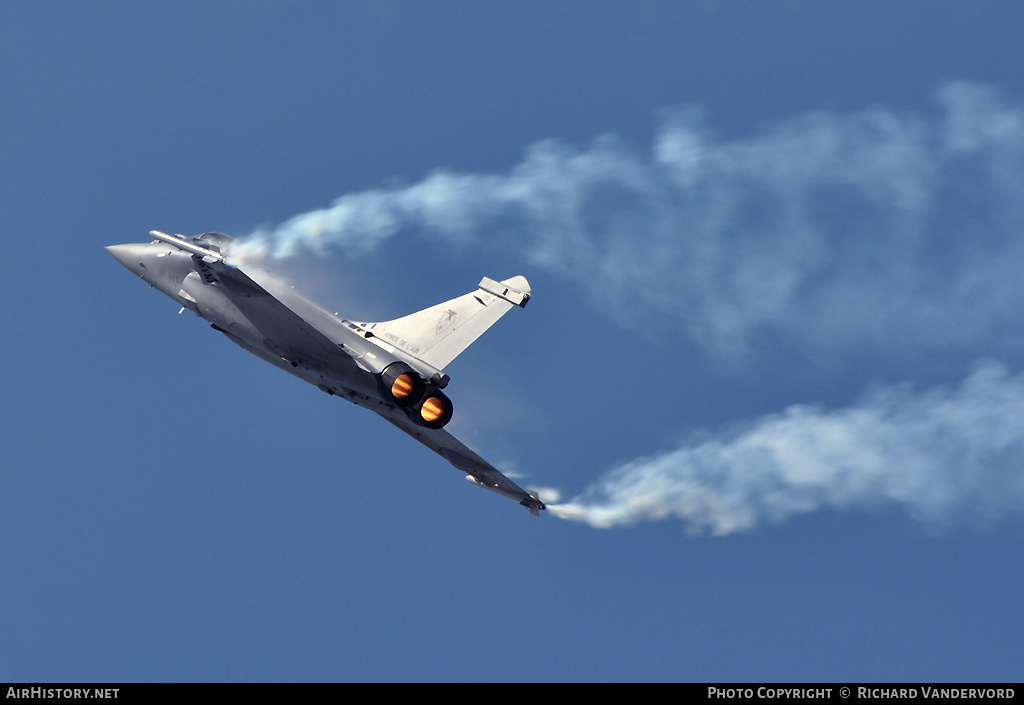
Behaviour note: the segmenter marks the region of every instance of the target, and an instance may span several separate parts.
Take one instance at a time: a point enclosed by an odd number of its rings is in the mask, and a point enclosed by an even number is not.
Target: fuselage
[[[291,285],[262,268],[229,265],[225,252],[233,240],[227,236],[214,232],[191,238],[152,231],[153,242],[110,246],[106,249],[128,269],[178,303],[203,318],[237,345],[329,394],[339,396],[375,412],[467,474],[472,483],[518,502],[535,514],[545,508],[536,491],[524,490],[444,429],[454,413],[451,401],[442,391],[450,379],[440,368],[445,366],[513,306],[525,306],[531,293],[526,277],[518,276],[498,282],[484,276],[477,290],[393,321],[361,323],[348,320],[300,294]]]
[[[152,286],[211,323],[212,327],[246,350],[330,394],[339,396],[386,416],[409,417],[409,412],[381,389],[381,376],[390,365],[403,362],[433,387],[444,387],[448,377],[375,337],[357,325],[302,295],[289,284],[267,271],[247,267],[245,275],[259,283],[254,287],[219,274],[207,266],[205,273],[202,259],[165,242],[156,242],[118,245],[107,248],[121,263]],[[450,419],[450,400],[434,390],[447,406]]]

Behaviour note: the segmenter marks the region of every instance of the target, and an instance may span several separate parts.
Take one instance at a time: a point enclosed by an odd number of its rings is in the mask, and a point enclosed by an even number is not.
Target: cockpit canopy
[[[218,232],[208,232],[193,238],[194,244],[210,249],[221,252],[225,252],[230,246],[234,239],[230,236],[226,234]]]

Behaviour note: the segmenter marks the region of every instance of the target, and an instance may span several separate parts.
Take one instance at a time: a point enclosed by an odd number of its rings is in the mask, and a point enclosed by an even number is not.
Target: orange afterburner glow
[[[419,417],[418,421],[428,428],[435,429],[443,428],[451,419],[453,415],[453,409],[452,402],[443,394],[431,388],[427,393],[423,401],[418,408]]]
[[[430,396],[423,404],[421,408],[421,417],[428,423],[436,421],[445,413],[446,406],[443,400],[435,396]]]
[[[412,377],[407,373],[403,373],[397,377],[392,385],[391,390],[392,395],[395,399],[400,400],[407,398],[413,391],[415,386]]]

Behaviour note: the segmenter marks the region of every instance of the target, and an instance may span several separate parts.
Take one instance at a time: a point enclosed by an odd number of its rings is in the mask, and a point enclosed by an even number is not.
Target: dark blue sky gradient
[[[507,500],[470,488],[457,471],[375,416],[306,386],[237,348],[129,274],[101,249],[106,245],[144,240],[150,228],[190,234],[216,229],[238,235],[326,205],[345,193],[417,182],[441,167],[460,173],[506,174],[538,140],[555,138],[582,150],[608,132],[647,156],[667,109],[700,105],[707,130],[723,143],[745,140],[813,113],[845,115],[876,107],[898,114],[935,115],[937,91],[954,80],[992,87],[1012,106],[1024,105],[1023,12],[1017,2],[387,2],[3,3],[0,7],[0,218],[7,236],[0,455],[0,681],[524,681],[1018,681],[1024,629],[1019,603],[1024,537],[1019,506],[993,516],[967,506],[945,527],[923,523],[895,503],[809,513],[723,537],[690,536],[675,518],[609,530],[528,514]],[[526,242],[460,244],[404,232],[368,254],[306,255],[279,265],[305,291],[356,320],[393,318],[470,290],[482,276],[527,275],[535,293],[529,308],[514,311],[450,367],[455,433],[494,463],[572,497],[619,464],[662,453],[802,403],[848,408],[876,384],[956,387],[979,358],[995,356],[1016,375],[1024,356],[1000,335],[959,348],[887,352],[853,345],[826,354],[767,332],[739,367],[688,336],[678,322],[639,331],[602,311],[598,290],[531,263]]]

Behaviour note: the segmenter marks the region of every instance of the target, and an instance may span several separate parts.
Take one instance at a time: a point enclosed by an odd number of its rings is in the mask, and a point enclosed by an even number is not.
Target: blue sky
[[[607,3],[7,3],[0,7],[0,214],[8,244],[0,504],[0,681],[441,680],[906,681],[1017,680],[1024,643],[1020,594],[1024,492],[1024,285],[1024,73],[1019,49],[1024,13],[1015,2],[790,2]],[[327,396],[249,355],[132,278],[102,246],[143,240],[152,228],[191,235],[213,229],[245,237],[307,293],[356,320],[388,320],[468,291],[483,277],[528,276],[535,294],[450,366],[454,433],[524,485],[559,489],[561,512],[534,519],[512,502],[470,487],[453,468],[373,415]]]

